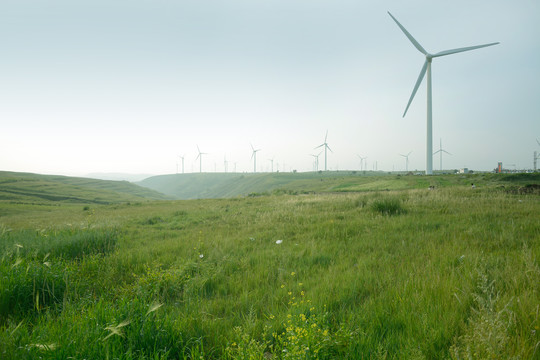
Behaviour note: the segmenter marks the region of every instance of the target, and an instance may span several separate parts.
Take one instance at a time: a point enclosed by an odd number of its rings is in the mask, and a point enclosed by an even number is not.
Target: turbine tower
[[[184,159],[185,155],[180,156],[179,154],[179,158],[182,159],[182,175],[184,172]]]
[[[442,139],[440,139],[440,149],[432,154],[434,155],[440,152],[440,169],[442,172],[442,154],[443,152],[448,154],[449,155],[453,155],[442,148]]]
[[[333,152],[329,146],[328,147],[327,141],[328,129],[325,136],[325,138],[324,143],[316,147],[315,149],[319,148],[324,146],[325,158],[325,171],[327,171],[327,150],[329,150],[332,152]]]
[[[250,144],[252,149],[252,154],[251,158],[254,160],[254,172],[256,172],[256,153],[262,149],[255,149],[252,144]]]
[[[534,151],[534,172],[538,171],[537,170],[537,160],[540,159],[540,153],[539,155],[537,151]],[[540,142],[537,138],[536,141],[540,147]]]
[[[202,173],[202,155],[208,154],[206,153],[201,152],[197,144],[198,154],[198,155],[196,159],[195,160],[199,159],[200,163],[200,173]]]
[[[273,170],[274,158],[269,159],[267,160],[271,162],[271,171],[273,174]]]
[[[409,156],[412,152],[411,150],[407,155],[399,154],[402,156],[406,158],[406,171],[408,174],[408,166],[409,160]]]
[[[425,55],[425,61],[418,78],[409,100],[403,115],[404,118],[408,109],[427,71],[427,133],[426,156],[426,174],[431,175],[433,166],[432,161],[433,150],[432,147],[432,92],[431,69],[431,63],[433,58],[481,48],[499,44],[499,42],[454,49],[447,50],[432,54],[427,52],[413,37],[398,21],[389,11],[388,13],[411,42],[421,53]]]

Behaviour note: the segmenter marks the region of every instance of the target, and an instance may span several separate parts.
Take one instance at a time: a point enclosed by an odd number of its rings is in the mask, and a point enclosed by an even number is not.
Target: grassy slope
[[[10,312],[7,299],[0,315],[0,357],[11,358],[200,358],[243,358],[268,359],[266,340],[277,346],[276,358],[286,358],[281,348],[305,350],[304,344],[312,350],[320,345],[320,358],[378,359],[511,358],[537,358],[540,339],[538,304],[540,300],[540,251],[540,196],[514,194],[513,188],[538,181],[538,176],[494,176],[485,174],[471,177],[412,177],[369,179],[357,183],[355,179],[331,177],[315,181],[324,193],[183,201],[166,201],[96,206],[91,213],[69,203],[43,211],[36,205],[21,205],[17,215],[1,218],[0,237],[4,249],[14,249],[13,255],[1,257],[2,274],[11,286],[0,285],[0,300],[19,289],[18,298],[26,299],[27,307]],[[95,253],[72,261],[58,245],[66,242],[85,243],[92,237],[104,238]],[[28,258],[22,258],[15,244],[30,248],[34,242],[40,251],[27,250]],[[396,215],[388,216],[378,212],[397,203]],[[286,332],[286,342],[273,341],[272,333]],[[57,291],[54,297],[41,296],[36,305],[36,285],[44,295]],[[426,189],[426,180],[440,185],[434,192]],[[305,178],[298,189],[316,186]],[[365,191],[380,188],[409,188],[405,190]],[[26,286],[22,291],[17,285],[21,280]],[[308,358],[299,354],[291,359]],[[358,186],[362,192],[349,191]],[[471,190],[471,181],[479,186]]]
[[[518,174],[514,175],[496,174],[446,175],[429,177],[423,176],[406,176],[369,172],[362,173],[342,171],[343,172],[275,173],[249,174],[215,173],[163,175],[147,178],[137,184],[160,192],[177,199],[219,198],[223,198],[275,192],[296,193],[347,192],[417,189],[428,188],[431,184],[437,187],[455,185],[469,185],[474,182],[478,186],[482,186],[498,184],[506,184],[510,186],[517,186],[529,183],[540,183],[540,176],[536,174]]]
[[[27,203],[32,202],[64,202],[93,204],[102,204],[133,201],[165,199],[164,195],[152,190],[124,181],[107,181],[92,179],[60,176],[7,172],[1,171],[0,176],[0,200],[6,201]]]

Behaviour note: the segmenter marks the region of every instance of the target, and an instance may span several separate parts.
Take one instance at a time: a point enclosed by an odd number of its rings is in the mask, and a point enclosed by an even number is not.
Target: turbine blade
[[[441,150],[444,152],[448,154],[449,155],[453,155],[445,150]]]
[[[428,64],[428,60],[426,59],[420,73],[414,88],[407,105],[403,115],[404,118],[412,101],[424,77],[427,69]]]
[[[315,149],[325,146],[324,142],[323,144],[320,145],[314,148]]]
[[[398,21],[389,11],[388,13],[412,43],[419,51],[425,55],[429,54],[427,52],[414,38]]]
[[[500,43],[498,42],[494,42],[496,43],[492,43],[474,46],[461,48],[447,50],[439,52],[431,56],[434,57],[438,57],[457,53],[462,52],[468,51],[481,48],[496,45]]]
[[[329,150],[332,152],[333,152],[331,148],[326,144],[326,146],[328,149]]]
[[[327,140],[328,130],[327,129],[325,137],[325,141],[324,141],[326,144]]]

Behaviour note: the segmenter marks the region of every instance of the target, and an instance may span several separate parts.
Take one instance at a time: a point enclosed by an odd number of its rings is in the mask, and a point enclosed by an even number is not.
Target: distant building
[[[459,170],[459,173],[462,174],[467,174],[469,173],[469,169],[467,168],[463,168]]]

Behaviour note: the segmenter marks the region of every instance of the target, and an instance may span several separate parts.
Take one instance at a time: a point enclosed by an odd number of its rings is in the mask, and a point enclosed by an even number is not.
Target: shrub
[[[371,207],[373,211],[380,213],[384,215],[396,215],[401,214],[406,212],[402,205],[401,201],[397,198],[384,198],[382,199],[376,199],[371,203]]]

